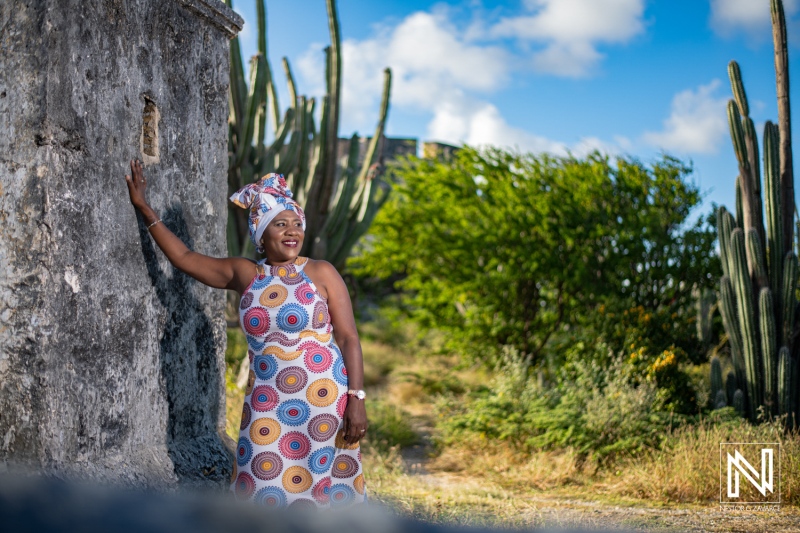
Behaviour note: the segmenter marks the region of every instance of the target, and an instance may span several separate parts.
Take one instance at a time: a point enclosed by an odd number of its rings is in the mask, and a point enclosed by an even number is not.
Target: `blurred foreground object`
[[[271,511],[251,503],[235,502],[232,497],[209,494],[168,494],[117,489],[95,485],[82,485],[46,478],[17,478],[0,475],[0,523],[5,533],[90,533],[112,531],[116,533],[222,533],[242,531],[253,533],[321,533],[330,531],[353,533],[472,533],[509,530],[437,525],[395,516],[376,505],[361,505],[341,510],[315,511],[303,508]],[[535,531],[594,531],[598,533],[604,530],[548,529]]]

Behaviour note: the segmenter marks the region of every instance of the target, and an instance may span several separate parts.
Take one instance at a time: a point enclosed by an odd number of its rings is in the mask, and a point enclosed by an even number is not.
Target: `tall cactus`
[[[357,151],[351,151],[343,165],[338,156],[342,58],[338,14],[335,0],[326,0],[331,45],[326,50],[326,93],[321,102],[319,128],[315,123],[316,100],[298,94],[289,62],[285,57],[282,65],[286,76],[290,101],[287,109],[281,114],[276,85],[267,51],[266,9],[264,0],[257,0],[258,52],[251,58],[249,81],[245,82],[238,36],[231,41],[229,141],[229,167],[228,184],[230,193],[270,172],[284,174],[296,200],[303,206],[306,216],[306,234],[301,254],[328,260],[340,269],[355,241],[366,232],[379,207],[386,201],[391,187],[382,178],[382,143],[389,104],[392,71],[386,68],[378,123],[365,158],[359,169]],[[253,256],[254,250],[248,238],[247,212],[229,205],[228,243],[230,255]],[[272,142],[266,143],[267,125],[272,122]],[[358,146],[358,137],[354,135],[351,144]]]
[[[715,399],[715,404],[720,390],[724,394],[722,378],[722,369],[720,360],[716,355],[711,358],[710,372],[711,374],[711,398]]]
[[[785,19],[782,0],[771,0],[779,117],[778,125],[766,122],[763,138],[764,177],[763,200],[757,140],[739,65],[731,60],[728,70],[734,98],[728,102],[727,111],[732,141],[739,168],[739,175],[736,180],[736,219],[723,207],[719,207],[718,228],[723,274],[720,287],[720,308],[734,363],[734,377],[729,376],[726,391],[734,390],[733,403],[737,410],[755,422],[760,407],[769,415],[794,415],[798,410],[798,343],[794,339],[799,330],[796,313],[797,305],[798,260],[793,248],[794,196],[790,128],[788,61]],[[718,383],[719,377],[712,374],[713,382]]]

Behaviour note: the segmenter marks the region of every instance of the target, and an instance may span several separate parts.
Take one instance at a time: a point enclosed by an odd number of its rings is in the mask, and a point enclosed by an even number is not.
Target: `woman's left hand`
[[[344,439],[347,443],[352,444],[357,443],[366,433],[368,425],[364,400],[360,400],[352,396],[349,396],[343,419]]]

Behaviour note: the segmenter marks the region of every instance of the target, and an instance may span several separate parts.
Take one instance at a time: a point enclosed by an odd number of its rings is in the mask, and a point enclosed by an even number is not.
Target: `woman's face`
[[[277,215],[268,225],[262,236],[261,244],[269,261],[280,263],[295,259],[298,255],[303,243],[304,233],[302,221],[295,211],[286,209]]]

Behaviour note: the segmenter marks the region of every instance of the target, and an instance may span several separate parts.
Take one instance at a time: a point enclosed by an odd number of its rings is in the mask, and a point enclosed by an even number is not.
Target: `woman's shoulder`
[[[319,274],[326,277],[334,274],[334,273],[338,274],[338,272],[334,266],[329,262],[327,260],[307,258],[307,261],[305,265],[305,269]]]

